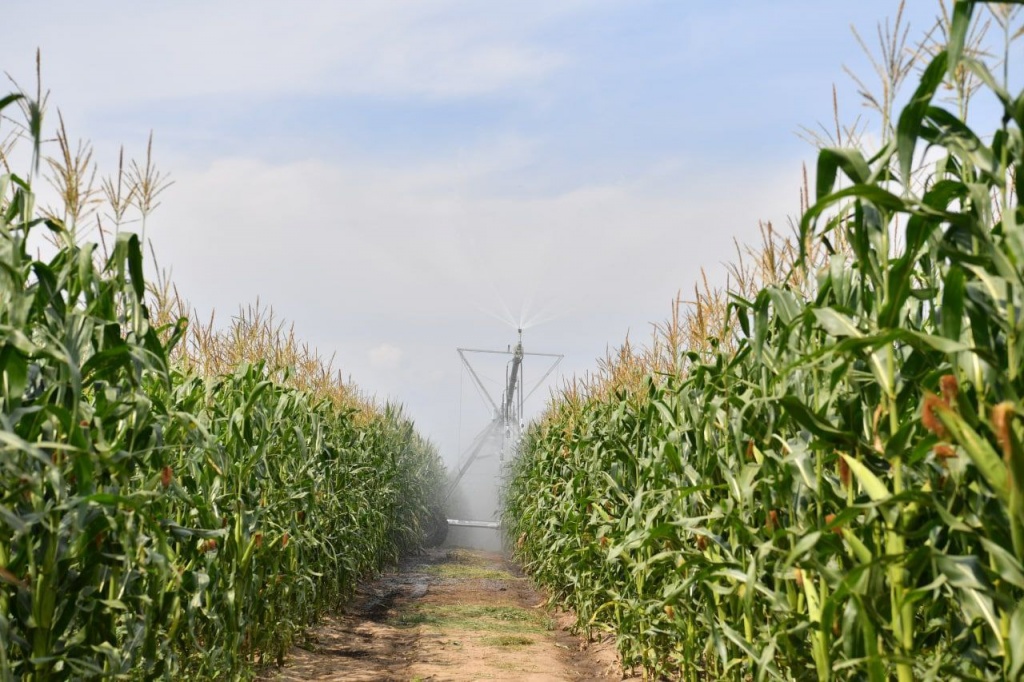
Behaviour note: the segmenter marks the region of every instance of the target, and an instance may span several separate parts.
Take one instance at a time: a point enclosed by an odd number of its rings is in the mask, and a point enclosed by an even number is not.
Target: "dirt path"
[[[439,549],[406,561],[398,570],[365,587],[352,606],[310,632],[302,647],[294,647],[284,668],[270,670],[263,679],[285,681],[312,680],[453,682],[475,680],[545,681],[622,679],[617,672],[613,647],[609,642],[588,644],[564,630],[569,618],[548,612],[543,606],[544,598],[501,555],[477,551]]]

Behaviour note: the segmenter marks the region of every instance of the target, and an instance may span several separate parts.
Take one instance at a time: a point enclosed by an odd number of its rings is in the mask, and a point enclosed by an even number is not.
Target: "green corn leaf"
[[[0,110],[2,110],[12,103],[25,99],[23,95],[18,93],[10,94],[0,98]]]
[[[87,383],[96,377],[111,378],[118,369],[129,366],[133,356],[132,349],[128,344],[122,344],[112,348],[108,348],[92,356],[82,367],[82,377],[83,383]]]
[[[859,151],[851,149],[835,148],[825,148],[819,152],[817,165],[816,188],[816,200],[820,200],[833,191],[837,172],[840,167],[854,184],[864,184],[869,182],[871,174],[869,166]]]
[[[955,79],[955,72],[961,61],[975,2],[974,0],[955,0],[949,35],[947,42],[949,76]]]
[[[841,529],[844,540],[848,543],[854,557],[863,565],[867,565],[874,561],[874,558],[867,546],[859,539],[854,531],[845,527]]]
[[[811,623],[820,624],[822,614],[821,603],[813,580],[812,575],[809,571],[803,571],[803,591],[806,599],[809,619]]]
[[[847,316],[831,308],[814,308],[813,313],[817,321],[829,334],[838,338],[848,337],[859,338],[863,335],[852,320]]]
[[[872,472],[862,463],[857,459],[841,452],[841,456],[845,460],[851,471],[871,499],[876,502],[882,502],[887,500],[891,497],[891,493],[888,487]]]
[[[822,537],[821,531],[813,531],[800,539],[789,552],[785,561],[781,567],[782,572],[787,570],[800,560],[818,544]]]
[[[993,567],[999,578],[1008,584],[1019,588],[1024,589],[1024,568],[1019,559],[998,544],[986,537],[982,536],[978,538],[992,560]]]
[[[982,619],[996,638],[1000,638],[999,617],[990,594],[991,589],[985,577],[983,569],[977,557],[969,556],[953,556],[938,554],[935,558],[936,564],[952,585],[957,588],[962,596],[961,607],[970,620]]]
[[[910,346],[926,349],[933,349],[948,354],[952,354],[969,350],[971,348],[967,344],[942,336],[924,333],[913,330],[897,330],[893,337],[906,341]]]
[[[1024,680],[1024,598],[1018,602],[1010,617],[1009,635],[1006,639],[1007,650],[1006,675],[1005,679],[1016,681]]]
[[[798,423],[816,436],[824,440],[835,443],[849,443],[852,439],[851,434],[836,427],[812,411],[798,399],[793,396],[785,396],[780,401],[786,412],[790,416]]]
[[[990,487],[1005,505],[1009,503],[1009,497],[1007,471],[1003,461],[988,442],[984,439],[953,410],[939,408],[936,412],[939,419],[950,433],[952,440],[960,445],[988,483]]]
[[[960,58],[960,64],[971,72],[985,85],[988,90],[998,98],[1006,111],[1007,116],[1011,116],[1013,111],[1014,101],[1010,95],[995,78],[988,67],[985,63],[973,57],[967,57],[965,56]]]
[[[950,266],[944,281],[942,303],[942,307],[939,313],[941,317],[941,326],[944,336],[954,341],[960,341],[962,324],[964,316],[964,304],[966,279],[963,269],[954,264]]]
[[[829,194],[820,199],[807,210],[801,219],[799,234],[800,238],[801,258],[805,256],[807,241],[817,218],[823,213],[846,198],[856,198],[866,201],[879,208],[883,208],[895,212],[905,212],[911,209],[910,205],[897,196],[874,184],[858,184]],[[838,226],[842,221],[837,217],[829,222],[828,231]]]
[[[768,287],[767,292],[775,312],[785,325],[789,325],[798,318],[802,310],[802,305],[794,293],[788,290],[775,287]]]
[[[129,270],[131,277],[131,283],[136,295],[140,301],[143,299],[145,291],[145,280],[142,263],[143,259],[142,252],[138,236],[134,234],[128,233],[126,238],[127,242],[127,261]]]
[[[744,637],[727,623],[723,621],[719,621],[717,625],[726,636],[730,640],[751,660],[758,660],[758,653]]]
[[[909,184],[917,140],[920,134],[923,120],[931,105],[932,98],[946,75],[948,56],[945,50],[935,56],[922,75],[919,85],[910,102],[902,111],[899,118],[896,131],[897,153],[900,169],[900,176],[904,183]]]
[[[2,378],[4,383],[3,388],[10,400],[20,401],[28,385],[29,361],[11,345],[4,345],[0,350],[0,366],[3,370]]]

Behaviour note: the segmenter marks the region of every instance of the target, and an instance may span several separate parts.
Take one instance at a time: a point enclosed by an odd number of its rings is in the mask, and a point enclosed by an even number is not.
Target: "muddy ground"
[[[572,680],[622,680],[612,641],[587,642],[567,631],[571,616],[544,608],[545,597],[500,554],[459,549],[437,549],[406,560],[399,568],[364,586],[354,602],[341,613],[327,619],[292,650],[283,668],[266,669],[262,679],[283,681],[316,680],[382,682],[388,681],[451,682],[477,680],[553,681]]]

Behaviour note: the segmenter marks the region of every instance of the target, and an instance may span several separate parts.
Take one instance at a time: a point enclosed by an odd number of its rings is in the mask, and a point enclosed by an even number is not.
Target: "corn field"
[[[915,90],[875,155],[841,147],[820,150],[812,194],[784,258],[777,237],[767,233],[759,286],[739,286],[726,296],[709,296],[663,326],[647,350],[625,347],[590,378],[567,385],[529,432],[505,494],[505,523],[517,557],[556,600],[574,609],[582,630],[614,632],[624,664],[648,675],[687,679],[1023,680],[1024,670],[1024,214],[1019,203],[1024,192],[1024,95],[1008,92],[1005,77],[968,43],[983,3],[956,2],[943,47],[928,54]],[[939,100],[947,91],[963,96],[971,86],[998,104],[998,117],[981,133],[965,124],[965,105],[951,112]],[[707,315],[721,316],[721,328],[708,330]]]
[[[437,454],[398,407],[373,405],[339,383],[308,353],[291,354],[308,362],[284,366],[262,347],[240,348],[258,341],[296,352],[296,343],[255,311],[221,335],[170,312],[179,309],[145,279],[142,240],[119,228],[111,248],[82,239],[83,207],[91,201],[85,174],[60,122],[61,159],[51,160],[66,207],[62,217],[37,208],[30,177],[0,176],[0,681],[97,678],[226,679],[252,676],[257,664],[280,660],[299,631],[350,596],[359,580],[418,545],[445,477]],[[118,223],[131,204],[148,213],[162,184],[147,162],[139,171],[131,195],[122,192],[123,172],[105,185]],[[33,167],[39,167],[43,102],[17,94],[0,99],[0,110],[25,112],[22,140],[32,145]],[[30,255],[43,234],[53,243],[47,261]]]

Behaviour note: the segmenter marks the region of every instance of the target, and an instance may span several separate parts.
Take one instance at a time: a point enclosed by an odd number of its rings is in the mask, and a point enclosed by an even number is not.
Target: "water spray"
[[[478,518],[489,514],[481,509],[472,510],[477,518],[461,519],[448,518],[449,527],[467,526],[475,528],[500,529],[500,523],[495,519],[501,470],[504,463],[517,455],[525,424],[524,406],[526,399],[536,391],[558,366],[563,358],[563,354],[526,352],[523,345],[523,327],[516,327],[518,337],[514,346],[510,344],[506,350],[458,348],[457,352],[477,391],[490,409],[493,416],[491,420],[476,436],[460,461],[462,462],[446,493],[446,502],[450,500],[471,468],[493,455],[498,454],[499,471],[493,472],[493,480],[482,490],[477,490],[477,501],[481,501],[480,494],[484,495],[483,502],[491,504],[490,518]],[[477,358],[486,355],[508,355],[503,391],[497,401],[489,392],[471,358]],[[549,365],[532,387],[525,391],[525,364],[534,357]]]

